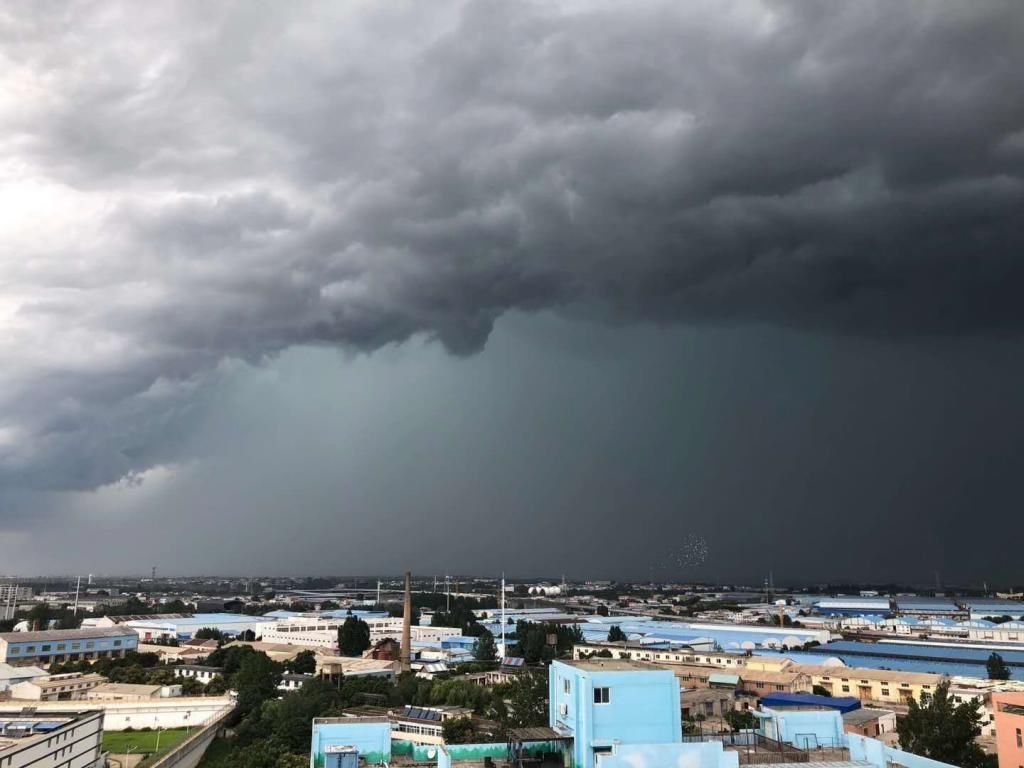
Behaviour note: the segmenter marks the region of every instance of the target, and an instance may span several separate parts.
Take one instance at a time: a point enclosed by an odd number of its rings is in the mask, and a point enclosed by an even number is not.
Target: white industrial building
[[[258,638],[264,628],[275,621],[267,617],[222,613],[195,614],[163,614],[127,616],[108,616],[84,619],[82,623],[83,628],[95,627],[100,628],[117,627],[134,631],[142,642],[173,640],[182,641],[192,639],[199,630],[206,628],[217,630],[226,636],[235,637],[249,631]]]
[[[345,617],[329,618],[296,616],[278,621],[264,628],[261,637],[264,642],[307,646],[332,650],[337,650],[338,631],[345,621]],[[400,639],[402,632],[402,618],[369,618],[364,620],[370,631],[370,643],[374,644],[387,638]],[[459,628],[427,626],[412,626],[410,630],[413,643],[439,642],[447,638],[463,635]]]
[[[68,711],[66,707],[62,710],[28,714],[16,707],[0,708],[0,765],[4,768],[51,768],[56,765],[65,768],[102,768],[101,752],[103,714],[97,711]]]

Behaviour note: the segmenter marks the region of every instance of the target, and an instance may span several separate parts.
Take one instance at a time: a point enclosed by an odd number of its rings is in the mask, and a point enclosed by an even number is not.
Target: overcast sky
[[[1019,2],[587,1],[43,3],[32,1],[0,8],[0,572],[320,573],[467,572],[643,578],[808,579],[1017,582],[1024,522],[1024,6]]]

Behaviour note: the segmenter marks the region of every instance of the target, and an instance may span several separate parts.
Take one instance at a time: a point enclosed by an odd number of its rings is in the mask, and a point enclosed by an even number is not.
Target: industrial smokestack
[[[411,620],[412,616],[411,593],[411,573],[407,571],[405,574],[403,609],[403,623],[401,649],[400,653],[401,671],[406,672],[411,670]]]

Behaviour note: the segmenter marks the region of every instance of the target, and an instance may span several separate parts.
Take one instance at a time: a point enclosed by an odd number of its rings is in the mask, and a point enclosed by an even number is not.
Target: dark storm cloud
[[[923,334],[1018,334],[1023,326],[1024,163],[1024,8],[1013,0],[952,5],[940,2],[791,3],[769,2],[219,4],[20,6],[0,17],[0,192],[15,214],[2,228],[0,320],[0,479],[26,487],[90,488],[174,458],[173,438],[208,379],[235,357],[255,362],[296,344],[324,342],[367,351],[423,333],[461,356],[481,349],[498,317],[509,311],[582,306],[603,319],[730,323],[767,322],[827,332],[907,337]]]

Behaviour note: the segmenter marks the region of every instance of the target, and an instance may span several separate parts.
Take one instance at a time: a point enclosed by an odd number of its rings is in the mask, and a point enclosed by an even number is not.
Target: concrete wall
[[[202,729],[192,734],[173,750],[152,764],[149,768],[196,768],[230,712],[228,711],[219,716],[208,724]]]
[[[182,697],[170,699],[157,699],[146,702],[108,702],[86,701],[74,702],[74,709],[85,710],[95,709],[104,711],[104,731],[122,731],[130,727],[134,729],[159,727],[164,728],[194,727],[206,725],[214,719],[232,710],[235,705],[233,699],[226,697]],[[34,702],[37,712],[42,713],[48,710],[67,710],[69,702]]]
[[[738,752],[726,752],[720,742],[709,743],[624,745],[615,748],[611,755],[601,755],[598,760],[598,768],[661,768],[666,765],[675,768],[737,768],[739,764]]]
[[[311,768],[324,768],[326,748],[330,746],[353,746],[359,751],[361,759],[368,763],[379,763],[390,762],[392,754],[390,722],[385,718],[338,718],[326,723],[314,720],[312,732],[310,764]]]
[[[406,757],[418,762],[423,762],[439,759],[443,748],[447,759],[455,761],[481,761],[486,757],[490,757],[497,761],[504,761],[508,755],[508,745],[504,742],[496,742],[469,744],[431,745],[416,744],[407,741],[393,740],[391,744],[392,755]],[[528,756],[533,757],[551,753],[559,753],[563,750],[560,742],[534,742],[525,744],[522,751]]]
[[[818,747],[835,747],[843,745],[845,738],[842,717],[838,711],[828,710],[770,709],[766,708],[755,714],[759,720],[758,733],[773,739],[791,744],[799,749],[812,749]]]
[[[878,768],[885,768],[891,764],[895,764],[907,768],[957,768],[948,764],[922,757],[887,746],[880,741],[853,734],[847,734],[851,761],[865,761]]]

